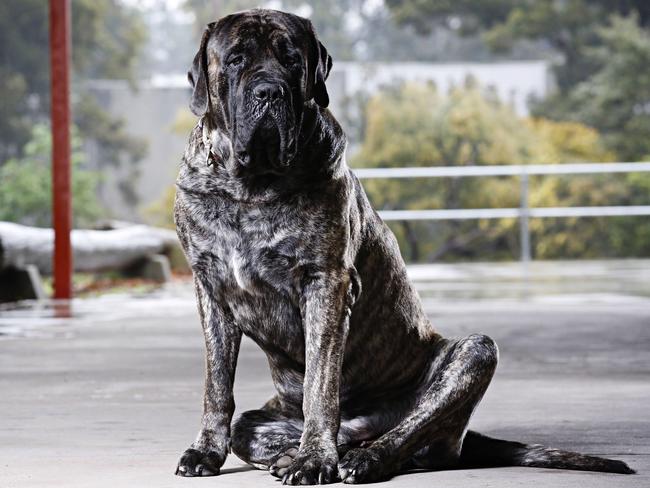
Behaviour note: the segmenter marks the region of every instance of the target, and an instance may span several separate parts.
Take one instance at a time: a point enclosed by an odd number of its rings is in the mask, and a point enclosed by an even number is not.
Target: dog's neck
[[[202,119],[193,131],[185,157],[185,168],[191,172],[186,179],[182,167],[179,185],[183,190],[201,193],[212,193],[225,195],[237,201],[259,203],[273,200],[285,194],[314,189],[324,185],[329,181],[342,175],[346,168],[344,155],[346,143],[344,134],[339,124],[329,111],[312,103],[305,106],[299,139],[299,149],[287,172],[281,175],[275,174],[263,174],[247,176],[236,176],[232,147],[232,143],[226,132],[218,128],[207,118]]]

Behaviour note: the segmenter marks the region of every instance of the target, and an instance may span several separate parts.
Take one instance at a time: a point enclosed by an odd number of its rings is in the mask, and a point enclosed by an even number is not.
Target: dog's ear
[[[315,81],[313,91],[313,96],[316,103],[322,107],[327,107],[329,104],[329,96],[325,82],[331,70],[333,64],[332,59],[324,45],[319,40],[318,42],[319,60],[316,68]]]
[[[189,82],[193,90],[189,106],[193,114],[200,117],[204,115],[208,110],[210,101],[208,85],[207,60],[206,48],[215,24],[211,23],[207,27],[202,36],[199,49],[194,58],[191,68],[187,74]]]
[[[324,45],[318,40],[312,23],[308,19],[304,19],[307,24],[308,33],[310,38],[310,53],[308,63],[308,68],[310,71],[308,75],[310,82],[311,89],[310,96],[320,107],[327,107],[329,104],[329,97],[325,82],[329,74],[332,67],[332,59]]]

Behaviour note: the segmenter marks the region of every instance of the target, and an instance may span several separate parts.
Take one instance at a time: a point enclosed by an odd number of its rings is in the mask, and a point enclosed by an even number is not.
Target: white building
[[[361,91],[373,93],[383,86],[405,81],[424,82],[433,82],[443,92],[448,91],[450,87],[462,85],[468,77],[473,77],[483,86],[493,88],[501,100],[511,105],[519,115],[528,115],[527,102],[531,96],[542,97],[549,91],[552,81],[546,61],[517,61],[515,62],[485,63],[428,63],[418,62],[372,63],[342,62],[334,63],[329,83],[333,85],[329,92],[334,92],[334,98],[339,100],[344,96],[349,97]]]

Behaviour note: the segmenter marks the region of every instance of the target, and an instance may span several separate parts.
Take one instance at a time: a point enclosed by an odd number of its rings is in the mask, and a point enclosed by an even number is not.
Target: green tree
[[[25,145],[22,157],[10,159],[0,167],[0,221],[3,220],[38,226],[51,226],[51,205],[52,195],[50,154],[51,150],[51,135],[48,125],[38,124],[33,127],[30,141]],[[101,213],[95,194],[99,179],[98,173],[84,168],[84,157],[78,132],[74,129],[72,140],[72,173],[73,217],[75,226],[83,226],[92,223]]]
[[[388,10],[383,3],[365,0],[336,0],[325,2],[306,2],[302,0],[283,0],[276,2],[256,2],[249,0],[186,0],[184,5],[196,18],[196,36],[200,36],[206,24],[226,14],[256,6],[277,8],[310,17],[320,37],[335,61],[387,61],[391,60],[430,61],[468,60],[483,61],[502,57],[528,59],[540,48],[527,42],[516,42],[506,57],[503,53],[495,53],[488,48],[480,37],[475,35],[461,36],[446,24],[422,37],[409,25],[399,25],[394,22]]]
[[[460,26],[459,31],[471,35],[481,33],[486,42],[496,50],[507,51],[520,39],[536,40],[548,44],[556,54],[553,59],[557,89],[544,99],[534,101],[531,108],[535,115],[556,120],[574,120],[594,127],[602,133],[606,145],[622,159],[635,160],[645,157],[650,153],[650,118],[648,80],[648,69],[650,58],[650,2],[642,0],[568,0],[564,1],[538,0],[488,0],[484,2],[474,2],[469,0],[447,1],[386,0],[398,23],[414,26],[419,32],[426,33],[435,26],[453,21]]]
[[[398,23],[414,26],[420,33],[427,33],[437,26],[451,22],[457,24],[460,32],[472,35],[480,32],[493,48],[504,50],[511,48],[516,40],[524,38],[543,41],[548,44],[560,55],[555,70],[559,89],[563,92],[583,80],[593,72],[595,67],[584,55],[585,50],[598,43],[597,29],[606,24],[612,14],[627,15],[636,11],[643,27],[650,25],[650,3],[644,0],[483,0],[479,2],[471,0],[444,0],[440,1],[404,0],[385,0]]]
[[[587,121],[602,133],[606,144],[623,160],[636,160],[650,155],[650,53],[650,31],[641,27],[637,14],[627,17],[612,17],[610,24],[597,30],[601,45],[585,53],[592,64],[599,66],[593,74],[570,90],[567,95],[556,100],[552,99],[536,111],[541,112],[545,109],[557,118],[566,118],[583,122]]]
[[[133,163],[142,157],[144,146],[143,142],[133,138],[124,131],[121,121],[112,117],[102,110],[95,100],[81,89],[82,81],[88,78],[106,78],[127,79],[135,84],[135,68],[140,48],[145,37],[145,32],[137,13],[117,0],[72,0],[72,17],[71,21],[73,70],[73,117],[83,141],[96,141],[104,160],[116,163],[123,160]],[[0,105],[0,166],[10,157],[20,157],[24,152],[34,124],[43,122],[49,118],[50,99],[49,94],[48,3],[42,0],[0,1],[0,82],[4,88]]]

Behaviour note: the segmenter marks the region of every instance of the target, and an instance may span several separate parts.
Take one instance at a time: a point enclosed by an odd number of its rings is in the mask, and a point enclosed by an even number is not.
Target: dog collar
[[[213,166],[216,162],[216,155],[213,153],[212,148],[211,132],[208,125],[205,121],[205,117],[202,117],[199,122],[202,137],[202,141],[204,148],[206,151],[206,158],[205,162],[208,167]]]

